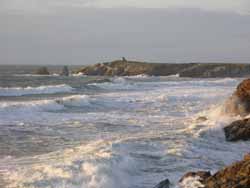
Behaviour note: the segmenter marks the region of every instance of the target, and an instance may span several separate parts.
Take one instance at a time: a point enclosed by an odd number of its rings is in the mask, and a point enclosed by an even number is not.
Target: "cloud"
[[[192,8],[196,8],[215,11],[227,11],[239,13],[250,13],[250,4],[249,0],[219,0],[221,1],[215,0],[181,0],[0,0],[0,9],[15,10],[27,10],[40,11],[52,8],[57,8],[81,7],[104,8],[130,7],[143,8],[167,8],[171,7]]]

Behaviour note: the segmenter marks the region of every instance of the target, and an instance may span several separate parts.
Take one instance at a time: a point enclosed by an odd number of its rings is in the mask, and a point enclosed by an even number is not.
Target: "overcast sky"
[[[0,0],[0,64],[88,64],[112,60],[124,56],[129,59],[133,59],[157,62],[241,62],[250,63],[250,0],[149,0],[45,0]]]

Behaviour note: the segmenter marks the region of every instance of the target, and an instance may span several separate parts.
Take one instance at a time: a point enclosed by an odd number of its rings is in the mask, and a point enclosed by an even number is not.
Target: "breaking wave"
[[[80,107],[88,105],[90,105],[89,101],[89,97],[86,95],[74,95],[72,96],[55,99],[49,100],[41,100],[25,102],[8,102],[0,103],[0,111],[2,111],[9,112],[14,110],[31,111],[55,111],[64,109],[66,107]]]
[[[89,85],[96,86],[102,89],[110,90],[111,89],[116,90],[120,90],[133,89],[135,84],[131,83],[129,80],[124,77],[113,77],[115,78],[110,78],[110,82],[94,83],[89,84]]]
[[[63,85],[51,85],[47,86],[31,87],[10,87],[6,88],[0,87],[0,96],[22,96],[29,95],[46,94],[64,93],[68,93],[73,91],[75,89],[70,86],[65,84],[61,84]]]

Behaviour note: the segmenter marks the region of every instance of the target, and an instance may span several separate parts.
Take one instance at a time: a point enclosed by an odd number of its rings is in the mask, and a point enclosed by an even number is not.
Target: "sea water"
[[[232,93],[242,79],[232,78],[223,78],[203,79],[181,78],[176,75],[165,77],[150,77],[145,75],[129,77],[95,77],[80,75],[72,75],[68,77],[63,77],[56,74],[49,76],[31,75],[30,67],[15,69],[7,67],[0,72],[0,187],[19,188],[152,188],[161,181],[167,178],[171,181],[172,187],[178,187],[178,181],[183,174],[189,171],[208,170],[214,172],[222,167],[242,158],[245,153],[250,151],[250,142],[244,142],[230,143],[225,141],[223,127],[240,117],[231,117],[224,113],[223,106],[224,102]],[[187,182],[186,187],[195,188],[198,183],[194,180]]]

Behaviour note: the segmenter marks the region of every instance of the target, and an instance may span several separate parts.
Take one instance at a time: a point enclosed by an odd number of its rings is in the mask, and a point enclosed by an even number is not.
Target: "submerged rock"
[[[225,136],[227,141],[231,141],[246,140],[250,140],[250,119],[246,119],[242,120],[239,120],[232,123],[228,126],[224,128],[224,130]]]
[[[35,74],[42,75],[49,75],[50,74],[47,68],[46,67],[42,67],[38,69],[35,71]]]
[[[170,181],[167,179],[163,181],[156,185],[154,188],[170,188]]]

